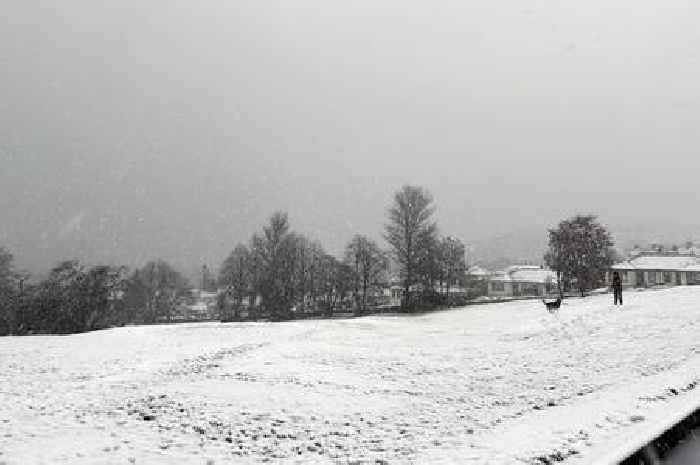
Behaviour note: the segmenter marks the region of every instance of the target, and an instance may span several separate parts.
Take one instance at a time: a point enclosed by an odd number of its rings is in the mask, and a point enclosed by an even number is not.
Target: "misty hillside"
[[[477,263],[490,270],[498,270],[514,264],[542,264],[543,256],[547,246],[547,232],[539,229],[524,229],[473,242],[471,255],[468,259],[470,263]]]

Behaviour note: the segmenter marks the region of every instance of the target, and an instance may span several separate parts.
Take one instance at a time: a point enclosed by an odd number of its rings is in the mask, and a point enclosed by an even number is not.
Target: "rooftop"
[[[520,282],[537,283],[556,282],[556,273],[552,270],[536,266],[511,266],[505,270],[497,273],[492,279],[498,281],[509,281]]]
[[[617,264],[613,266],[613,269],[626,270],[660,270],[683,271],[700,271],[700,257],[689,254],[669,252],[662,252],[653,254],[649,253],[644,253],[638,256]]]
[[[489,276],[491,273],[487,270],[477,265],[476,265],[469,268],[467,273],[472,276]]]

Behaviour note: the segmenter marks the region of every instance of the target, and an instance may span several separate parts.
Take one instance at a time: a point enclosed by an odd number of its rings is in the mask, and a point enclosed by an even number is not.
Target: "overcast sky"
[[[568,0],[501,1],[483,0],[381,0],[189,1],[169,0],[70,1],[6,0],[0,5],[0,244],[10,247],[22,265],[47,267],[57,260],[71,257],[136,265],[158,256],[190,270],[204,262],[216,267],[236,242],[246,240],[276,208],[289,211],[294,228],[320,240],[334,253],[358,231],[379,239],[390,194],[404,183],[420,184],[434,193],[441,230],[469,241],[518,230],[546,228],[573,212],[595,212],[614,230],[640,230],[700,237],[699,194],[700,155],[700,7],[696,1]]]

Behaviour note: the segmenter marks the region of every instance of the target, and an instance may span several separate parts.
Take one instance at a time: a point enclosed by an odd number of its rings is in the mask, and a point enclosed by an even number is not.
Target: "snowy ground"
[[[699,287],[626,294],[626,306],[613,308],[610,295],[565,301],[558,315],[549,315],[537,301],[485,305],[421,316],[372,317],[349,320],[235,324],[196,324],[124,328],[73,336],[0,338],[0,464],[114,463],[310,463],[544,463],[561,459],[566,463],[594,463],[672,411],[700,405],[700,336],[700,291]]]

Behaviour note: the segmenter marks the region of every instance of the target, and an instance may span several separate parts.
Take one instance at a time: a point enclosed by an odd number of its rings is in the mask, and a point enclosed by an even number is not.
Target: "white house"
[[[624,287],[642,287],[690,285],[700,284],[700,258],[692,252],[642,252],[628,260],[614,265],[612,269],[619,272]]]
[[[550,293],[557,290],[556,272],[539,266],[512,266],[503,271],[497,272],[489,278],[488,289],[488,297],[512,298],[523,297],[545,297]]]
[[[398,277],[394,277],[389,281],[388,285],[383,288],[382,293],[383,307],[398,307],[402,304],[402,300],[405,292],[404,286]],[[449,295],[451,299],[458,298],[466,298],[466,288],[456,285],[451,285],[448,287],[446,283],[435,283],[433,290],[436,292],[445,296]],[[419,284],[414,284],[410,286],[409,292],[416,295],[422,291],[423,286]]]

